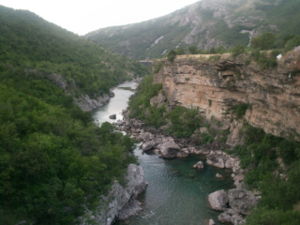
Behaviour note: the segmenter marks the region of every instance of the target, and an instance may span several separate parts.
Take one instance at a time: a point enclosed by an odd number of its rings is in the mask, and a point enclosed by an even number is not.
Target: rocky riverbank
[[[123,220],[138,213],[142,209],[141,204],[137,199],[138,195],[145,191],[147,184],[144,177],[144,172],[142,167],[134,164],[130,164],[127,170],[127,174],[125,178],[125,184],[123,187],[119,182],[115,181],[110,191],[106,196],[102,196],[99,200],[99,204],[97,208],[92,211],[87,209],[84,216],[80,218],[80,225],[100,224],[103,225],[111,225],[115,220],[119,219]]]
[[[109,102],[110,98],[114,96],[114,94],[111,90],[109,94],[107,94],[103,95],[96,98],[92,98],[88,95],[82,95],[79,97],[74,99],[75,104],[79,106],[82,111],[89,112],[93,110],[102,106],[103,106]]]
[[[249,214],[250,210],[255,207],[260,197],[256,192],[256,194],[246,189],[244,182],[244,171],[240,166],[240,162],[239,158],[232,156],[218,148],[220,146],[207,146],[199,147],[192,144],[186,139],[176,139],[170,136],[163,135],[159,130],[145,127],[143,122],[133,119],[129,119],[125,114],[125,120],[117,122],[116,125],[120,130],[124,131],[140,142],[141,142],[141,148],[143,152],[148,153],[156,154],[165,159],[183,158],[192,155],[201,155],[205,157],[206,164],[212,166],[223,169],[231,169],[231,176],[234,182],[235,188],[227,191],[221,190],[211,193],[208,197],[209,206],[213,209],[218,211],[222,211],[218,218],[219,221],[223,223],[231,223],[235,225],[242,224],[245,222],[245,216]],[[204,163],[199,163],[194,167],[200,169],[199,165]]]

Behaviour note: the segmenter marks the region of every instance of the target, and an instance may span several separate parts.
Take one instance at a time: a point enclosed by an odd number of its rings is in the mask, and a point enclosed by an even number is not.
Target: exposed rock
[[[120,218],[126,218],[136,213],[139,209],[139,203],[135,202],[136,197],[146,189],[147,185],[144,178],[144,173],[142,167],[133,164],[129,164],[127,171],[126,182],[126,187],[121,186],[117,181],[112,186],[111,190],[106,196],[102,196],[99,201],[99,206],[95,210],[91,211],[86,209],[85,215],[80,218],[80,225],[100,224],[103,225],[111,225],[114,221],[114,220],[120,216]]]
[[[233,168],[235,164],[236,160],[234,158],[230,157],[228,157],[225,161],[225,168]]]
[[[198,169],[203,169],[204,167],[204,163],[202,161],[198,161],[197,163],[193,165],[193,168]]]
[[[285,55],[279,60],[279,65],[282,67],[287,67],[289,73],[290,72],[300,72],[300,46],[297,46],[299,47],[295,47],[292,51],[289,52]]]
[[[118,214],[118,220],[125,220],[132,216],[136,215],[138,212],[142,210],[141,203],[135,199],[133,199],[129,201],[129,203],[124,206]]]
[[[180,151],[180,152],[177,153],[177,158],[185,158],[189,156],[189,154],[185,152]]]
[[[178,144],[177,145],[173,139],[167,139],[169,140],[165,140],[161,145],[160,143],[159,148],[161,155],[161,157],[167,159],[171,159],[176,158],[178,151],[179,153],[180,148]]]
[[[208,165],[209,165],[219,168],[225,168],[225,164],[224,159],[221,155],[212,155],[214,154],[208,156],[206,161]]]
[[[232,209],[227,209],[226,211],[222,213],[218,216],[218,220],[223,223],[230,223],[236,225],[244,224],[245,222],[245,220],[239,213]]]
[[[142,146],[141,149],[142,147],[143,152],[148,152],[152,150],[154,150],[157,145],[158,144],[154,141],[147,141],[149,142],[145,142]]]
[[[116,114],[113,114],[109,116],[109,119],[116,120]]]
[[[208,121],[213,118],[224,123],[232,124],[227,144],[232,145],[240,144],[242,139],[239,132],[244,123],[238,122],[232,122],[236,117],[232,110],[232,106],[238,106],[242,104],[248,104],[250,107],[245,112],[243,116],[244,121],[253,126],[262,129],[267,133],[282,137],[292,137],[296,140],[300,140],[300,121],[299,113],[300,97],[300,91],[299,87],[300,81],[300,46],[294,50],[284,55],[280,61],[280,66],[274,69],[262,70],[257,63],[253,62],[249,64],[244,63],[245,59],[241,58],[232,59],[229,54],[215,55],[181,55],[176,58],[176,63],[171,64],[167,61],[161,61],[163,67],[154,77],[154,82],[162,84],[163,90],[167,100],[167,105],[179,105],[188,108],[192,107],[198,108],[201,113]],[[213,56],[220,58],[214,61],[208,59]]]
[[[145,142],[148,142],[154,139],[154,135],[152,133],[146,132],[141,132],[139,136],[139,138]]]
[[[213,219],[209,219],[208,224],[209,225],[216,225],[214,220]]]
[[[222,174],[218,173],[216,173],[216,178],[221,179],[223,179],[224,178]]]
[[[150,99],[150,103],[152,107],[153,106],[159,107],[163,105],[166,101],[166,97],[160,92],[157,96],[154,96],[154,97]]]
[[[109,91],[109,97],[111,97],[111,98],[115,96],[115,93],[111,91]]]
[[[81,96],[77,98],[74,100],[75,104],[79,106],[81,109],[82,110],[86,112],[91,111],[106,104],[110,99],[109,95],[105,95],[95,98],[97,99],[93,99],[89,96],[87,95],[81,95]]]
[[[232,189],[228,191],[229,204],[232,209],[244,215],[248,215],[252,209],[256,206],[257,202],[257,199],[255,195],[251,192],[244,189]]]
[[[228,206],[228,203],[229,201],[227,193],[223,190],[218,190],[208,195],[208,201],[211,208],[215,210],[221,211],[225,210]]]

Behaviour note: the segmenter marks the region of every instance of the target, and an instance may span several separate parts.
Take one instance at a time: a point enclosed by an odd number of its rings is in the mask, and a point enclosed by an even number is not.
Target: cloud
[[[0,4],[18,9],[27,9],[37,14],[47,20],[78,34],[83,34],[101,28],[111,26],[120,25],[138,22],[162,16],[190,4],[196,2],[196,0],[115,0],[47,0],[0,0]]]

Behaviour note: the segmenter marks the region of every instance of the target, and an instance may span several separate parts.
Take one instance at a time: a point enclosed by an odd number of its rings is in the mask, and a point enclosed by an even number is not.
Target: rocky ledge
[[[260,193],[255,194],[246,189],[244,182],[244,171],[240,166],[240,162],[239,158],[230,155],[218,149],[214,146],[210,148],[206,147],[196,147],[188,141],[184,139],[175,139],[172,137],[163,135],[157,130],[149,128],[146,128],[142,122],[135,119],[128,119],[125,114],[125,121],[119,121],[116,125],[119,129],[128,133],[137,140],[141,142],[141,148],[143,152],[156,154],[165,159],[182,158],[191,155],[201,155],[205,156],[207,165],[213,166],[219,168],[232,170],[232,177],[234,182],[235,188],[227,191],[221,190],[211,193],[208,197],[208,201],[211,208],[218,211],[224,211],[219,215],[218,220],[223,223],[230,223],[237,225],[245,223],[245,216],[249,214],[250,210],[254,208],[260,198]],[[200,167],[203,168],[203,162]]]
[[[114,96],[114,92],[110,92],[110,94],[103,95],[96,98],[92,98],[88,95],[82,95],[79,97],[74,99],[75,104],[79,106],[82,111],[88,112],[100,107],[108,103],[110,99],[110,98]]]
[[[245,222],[244,216],[249,215],[250,211],[256,206],[260,196],[256,195],[252,192],[245,189],[235,188],[236,189],[231,189],[227,191],[223,190],[219,190],[209,194],[208,199],[210,207],[215,210],[220,211],[224,211],[218,216],[218,220],[223,223],[231,223],[237,225],[244,224]]]
[[[122,220],[126,219],[141,210],[141,203],[137,200],[137,196],[143,192],[144,192],[147,186],[147,183],[144,178],[144,173],[143,168],[139,166],[131,163],[128,167],[127,172],[126,179],[125,177],[126,185],[124,186],[120,185],[119,182],[115,181],[109,193],[105,196],[101,196],[99,200],[99,206],[93,211],[87,209],[84,216],[80,218],[80,225],[89,225],[93,224],[110,225],[117,219]]]

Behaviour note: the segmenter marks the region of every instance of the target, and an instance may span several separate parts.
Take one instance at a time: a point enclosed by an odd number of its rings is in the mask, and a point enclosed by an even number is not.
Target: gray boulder
[[[225,161],[223,156],[221,155],[213,155],[215,154],[211,155],[208,156],[206,161],[208,165],[209,165],[219,168],[225,168]]]
[[[244,215],[249,215],[251,210],[257,205],[257,199],[255,195],[251,192],[244,189],[230,189],[228,192],[229,204],[232,209]]]
[[[215,210],[221,211],[225,210],[228,206],[228,203],[229,201],[227,193],[223,190],[218,190],[208,195],[208,201],[211,208]]]
[[[115,120],[116,118],[116,114],[113,114],[109,116],[110,119]]]
[[[198,169],[203,169],[204,167],[204,163],[202,161],[198,161],[197,163],[193,165],[193,168]]]
[[[154,141],[147,141],[149,142],[145,142],[142,146],[142,151],[145,152],[149,152],[155,149],[157,145],[158,144]]]
[[[172,159],[177,157],[177,153],[178,153],[180,149],[179,145],[174,142],[175,141],[171,139],[161,144],[159,147],[161,157],[167,159]]]
[[[209,219],[208,224],[209,225],[216,225],[215,221],[213,219]]]
[[[223,223],[230,223],[236,225],[240,225],[245,223],[245,220],[239,213],[232,209],[227,209],[226,211],[222,213],[218,216],[218,220]]]

